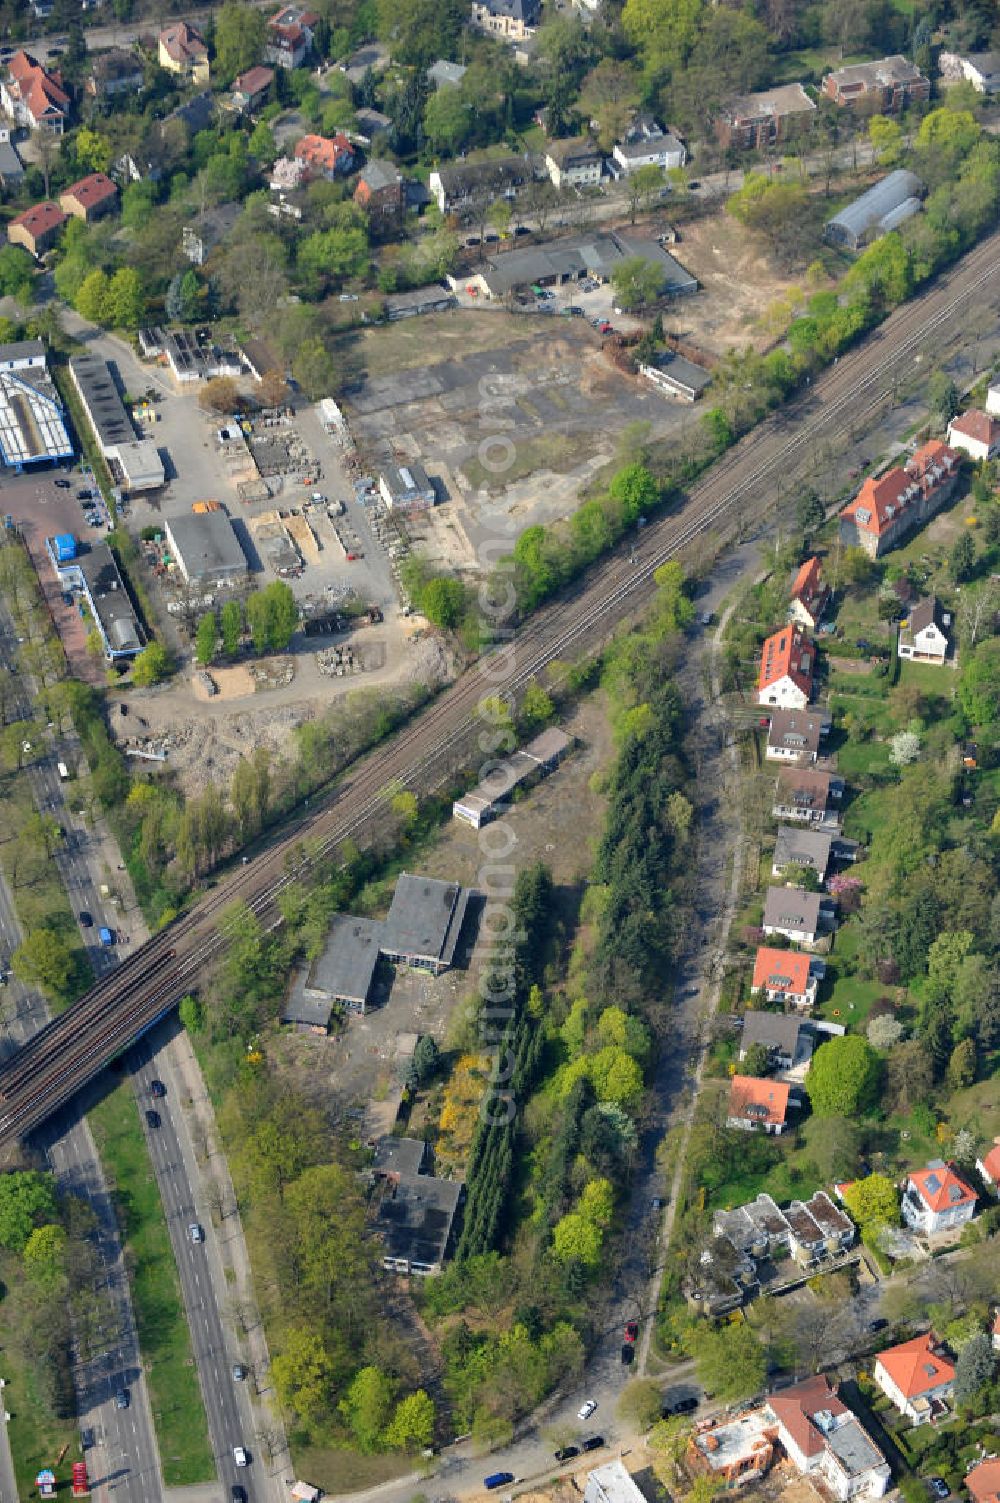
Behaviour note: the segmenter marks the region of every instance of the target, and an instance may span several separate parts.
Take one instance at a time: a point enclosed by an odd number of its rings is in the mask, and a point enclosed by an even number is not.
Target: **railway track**
[[[496,671],[497,659],[487,659],[470,670],[412,722],[341,777],[328,798],[248,864],[225,876],[187,913],[149,941],[38,1034],[0,1071],[0,1145],[28,1134],[189,992],[226,940],[219,921],[228,905],[241,899],[264,923],[276,922],[278,897],[309,867],[329,858],[346,839],[359,837],[385,805],[387,789],[405,787],[426,795],[442,785],[474,726],[477,706],[483,693],[517,693],[548,664],[612,628],[654,590],[654,572],[703,534],[760,512],[776,482],[787,482],[810,447],[845,432],[856,418],[888,397],[922,345],[953,321],[965,304],[1000,280],[1000,232],[973,249],[954,270],[896,312],[858,348],[825,372],[794,405],[762,423],[694,485],[680,509],[651,523],[635,541],[630,554],[623,549],[596,570],[575,593],[540,609],[517,634],[506,671]]]

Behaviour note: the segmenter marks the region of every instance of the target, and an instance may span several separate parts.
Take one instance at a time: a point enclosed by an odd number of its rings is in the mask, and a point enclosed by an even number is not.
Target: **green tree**
[[[233,0],[227,0],[215,18],[215,46],[217,70],[227,82],[261,61],[266,30],[265,18],[260,10]]]
[[[869,138],[881,165],[894,166],[898,164],[902,148],[902,129],[898,122],[890,117],[876,114],[869,120],[868,129]]]
[[[26,1272],[35,1288],[50,1296],[57,1294],[66,1285],[67,1234],[61,1226],[52,1223],[34,1228],[25,1245],[23,1255]]]
[[[553,718],[555,707],[552,698],[536,679],[531,679],[525,689],[520,708],[519,720],[526,730],[532,730],[545,724]]]
[[[22,247],[10,244],[0,247],[0,296],[9,296],[23,303],[29,302],[32,296],[34,277],[33,266],[30,256]]]
[[[973,1337],[961,1348],[956,1361],[954,1390],[956,1399],[962,1404],[971,1402],[992,1379],[995,1366],[995,1358],[989,1337],[981,1332]]]
[[[223,650],[226,656],[230,658],[234,657],[238,650],[243,627],[242,609],[238,600],[229,600],[224,603],[220,615],[220,627]]]
[[[879,1080],[879,1057],[864,1038],[856,1035],[847,1035],[824,1042],[815,1053],[805,1084],[814,1113],[819,1116],[854,1116],[863,1114],[873,1103]]]
[[[763,1043],[756,1042],[751,1044],[740,1064],[741,1073],[751,1077],[764,1077],[770,1073],[771,1061],[769,1050]]]
[[[134,330],[141,324],[145,315],[145,298],[140,274],[134,267],[126,266],[118,269],[111,277],[108,289],[105,321],[113,327]]]
[[[104,270],[96,269],[85,276],[78,289],[74,298],[74,307],[82,317],[93,323],[103,323],[107,321],[109,288],[109,280]]]
[[[345,1418],[360,1449],[364,1452],[374,1452],[383,1447],[395,1397],[396,1381],[377,1367],[370,1365],[359,1370],[353,1379],[338,1407]]]
[[[664,284],[664,274],[662,268],[652,261],[640,256],[634,256],[625,259],[612,269],[611,278],[616,304],[626,311],[633,311],[655,301],[661,294]]]
[[[86,126],[81,126],[73,143],[78,163],[85,172],[108,173],[113,157],[113,151],[110,141],[96,131]]]
[[[659,1383],[650,1378],[637,1378],[627,1383],[617,1402],[616,1413],[623,1423],[640,1431],[648,1430],[659,1419],[663,1403],[663,1396]]]
[[[472,108],[459,87],[445,83],[430,95],[424,109],[424,129],[426,137],[433,150],[449,156],[456,155],[466,143],[471,135],[473,120]]]
[[[411,1451],[427,1449],[433,1442],[436,1415],[434,1403],[424,1389],[419,1389],[399,1402],[385,1435],[386,1444],[392,1449]]]
[[[339,284],[346,280],[363,275],[367,271],[369,262],[367,229],[362,222],[341,227],[315,231],[300,243],[297,256],[298,269],[317,286],[327,281]]]
[[[23,1252],[35,1229],[55,1220],[58,1210],[53,1175],[36,1171],[12,1171],[0,1174],[0,1245],[18,1253]]]
[[[950,1090],[958,1090],[970,1086],[975,1080],[977,1062],[977,1053],[975,1041],[971,1037],[960,1040],[953,1051],[948,1064],[947,1080]]]
[[[766,1351],[748,1325],[742,1324],[704,1331],[700,1336],[695,1357],[698,1378],[708,1392],[725,1404],[756,1395],[763,1387],[766,1371]]]
[[[630,220],[634,225],[637,212],[640,206],[648,208],[654,198],[658,195],[665,185],[666,181],[662,168],[654,164],[646,164],[627,176],[627,198]]]
[[[321,337],[315,336],[301,340],[292,359],[292,374],[310,400],[317,401],[337,390],[337,367],[332,356],[327,350]]]
[[[51,929],[40,927],[32,930],[12,954],[11,965],[16,976],[27,985],[39,987],[55,1000],[66,1000],[76,975],[76,965],[74,955],[64,940]]]
[[[976,555],[975,545],[972,536],[968,531],[963,531],[957,537],[950,554],[949,565],[952,576],[956,583],[964,583],[970,578],[975,567]]]
[[[855,1221],[863,1226],[873,1221],[892,1226],[898,1225],[900,1220],[899,1197],[896,1187],[892,1180],[878,1173],[872,1173],[865,1177],[854,1181],[843,1192],[844,1203]]]
[[[955,382],[946,371],[938,370],[932,373],[927,386],[927,399],[929,405],[943,427],[957,414],[959,403],[959,393]]]
[[[203,615],[199,621],[196,634],[195,647],[196,660],[200,666],[205,667],[209,666],[215,657],[218,635],[218,625],[214,612],[209,611]]]
[[[647,511],[658,503],[660,496],[660,488],[655,478],[645,466],[639,463],[631,463],[616,472],[611,481],[609,492],[612,498],[622,505],[623,520],[627,523],[634,522]]]
[[[287,1332],[280,1350],[272,1359],[271,1374],[279,1401],[284,1407],[298,1415],[306,1425],[316,1425],[328,1415],[332,1399],[333,1363],[321,1337],[316,1331],[297,1326]]]
[[[958,689],[962,709],[970,723],[975,726],[988,726],[1000,718],[1000,638],[990,637],[981,641],[973,653],[963,653]]]
[[[459,623],[465,604],[465,588],[459,580],[442,576],[436,576],[429,580],[420,593],[419,608],[431,623],[443,629],[451,629]]]
[[[248,150],[251,156],[263,166],[271,166],[276,159],[278,152],[276,141],[270,125],[262,119],[256,125],[248,140]]]
[[[152,641],[136,657],[133,664],[132,679],[136,687],[150,687],[160,682],[170,674],[172,666],[168,652],[160,642]]]

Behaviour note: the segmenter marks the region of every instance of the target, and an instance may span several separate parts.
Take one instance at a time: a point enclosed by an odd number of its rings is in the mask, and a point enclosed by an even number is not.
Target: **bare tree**
[[[277,1427],[264,1425],[256,1430],[256,1438],[265,1454],[268,1461],[272,1461],[284,1450],[283,1437]]]

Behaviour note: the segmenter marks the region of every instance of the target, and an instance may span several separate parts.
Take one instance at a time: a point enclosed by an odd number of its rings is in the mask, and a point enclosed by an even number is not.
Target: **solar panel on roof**
[[[941,1182],[937,1175],[932,1173],[927,1175],[926,1184],[926,1188],[929,1193],[936,1194],[940,1191],[942,1187]]]

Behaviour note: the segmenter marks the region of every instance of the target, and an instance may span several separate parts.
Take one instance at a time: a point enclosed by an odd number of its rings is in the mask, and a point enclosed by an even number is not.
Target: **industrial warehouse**
[[[159,489],[165,482],[164,467],[155,444],[148,440],[137,440],[133,427],[120,397],[111,371],[106,362],[94,356],[73,357],[69,363],[71,376],[95,439],[108,466],[115,484],[125,494]]]
[[[571,738],[554,726],[542,732],[525,746],[491,767],[474,789],[453,803],[452,812],[454,818],[477,829],[495,817],[507,806],[516,790],[545,775],[558,765],[572,744]]]
[[[247,559],[231,520],[221,508],[181,514],[165,520],[164,529],[171,554],[185,581],[190,585],[231,587],[246,581],[248,569]]]
[[[440,975],[454,964],[458,945],[475,892],[457,884],[405,873],[399,875],[387,918],[379,921],[345,915],[334,916],[324,948],[305,974],[294,980],[280,1020],[326,1033],[334,1008],[363,1016],[372,1002],[379,960],[410,966]]]
[[[74,452],[60,399],[48,372],[44,345],[40,339],[0,345],[0,459],[3,465],[19,473],[32,466],[72,458]]]
[[[63,589],[78,591],[83,595],[102,643],[106,660],[110,663],[125,663],[141,651],[145,641],[143,632],[112,551],[106,543],[98,543],[81,552],[75,538],[69,533],[46,538],[46,549]]]

